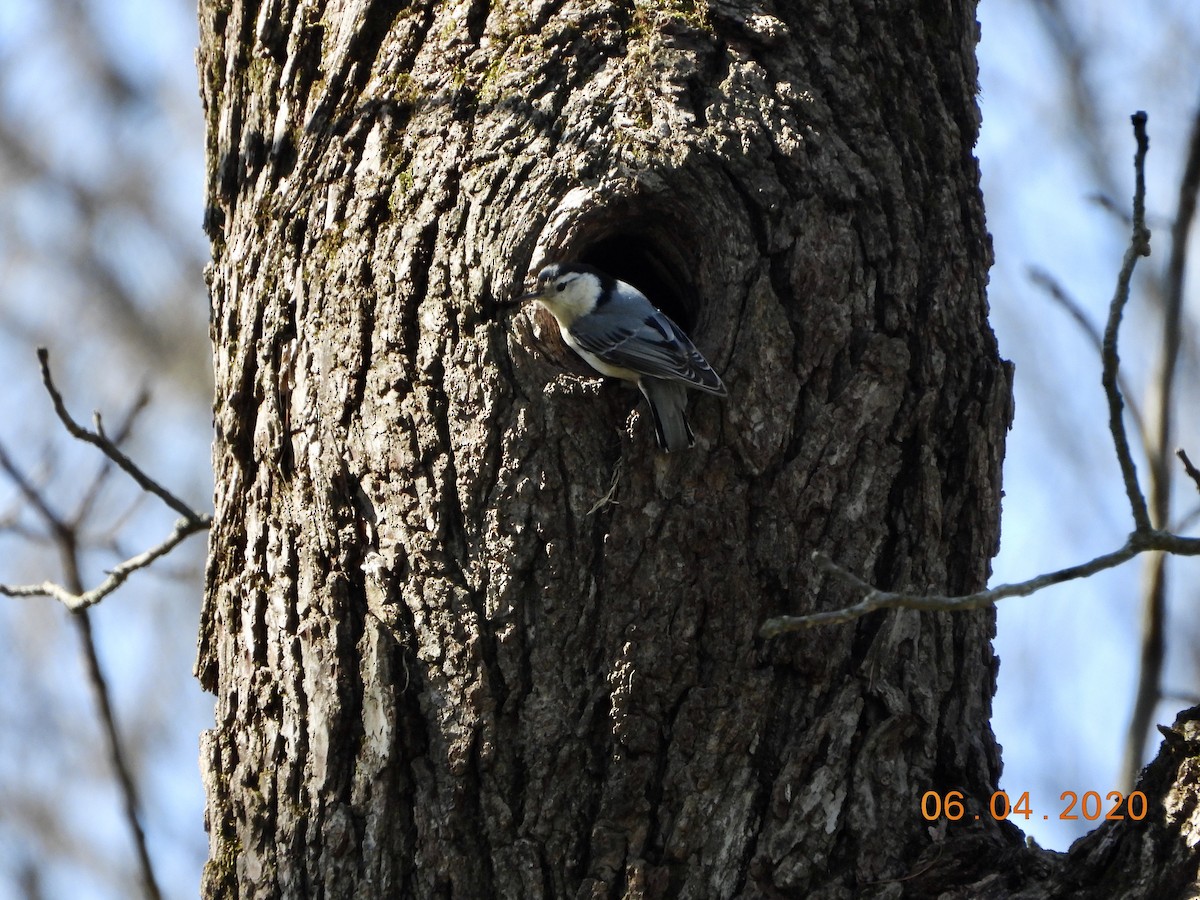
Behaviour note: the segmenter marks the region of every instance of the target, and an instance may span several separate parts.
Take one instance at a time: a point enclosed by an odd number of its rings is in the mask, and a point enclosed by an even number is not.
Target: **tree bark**
[[[217,697],[217,725],[202,741],[211,846],[204,897],[780,897],[918,896],[980,884],[1004,865],[1008,886],[1039,883],[1059,862],[1021,846],[1018,830],[988,817],[937,826],[921,817],[923,792],[960,790],[978,812],[996,788],[1000,758],[988,722],[996,672],[991,611],[954,616],[897,612],[764,644],[755,635],[764,618],[843,605],[854,598],[810,563],[816,549],[884,587],[961,593],[983,587],[997,543],[1002,444],[1011,413],[1010,380],[985,317],[990,247],[978,184],[974,3],[856,5],[836,0],[765,14],[749,3],[339,4],[202,0],[200,70],[208,120],[210,273],[216,377],[216,508],[198,672]],[[687,330],[730,387],[727,401],[693,396],[694,451],[662,456],[638,393],[587,375],[542,313],[506,307],[532,267],[560,258],[591,262],[639,286]]]

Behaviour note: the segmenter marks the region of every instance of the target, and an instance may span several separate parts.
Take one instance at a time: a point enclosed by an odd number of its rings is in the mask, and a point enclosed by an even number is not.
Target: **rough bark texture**
[[[209,128],[217,498],[199,676],[217,695],[217,724],[202,744],[212,846],[205,897],[827,897],[919,895],[977,883],[1002,863],[1010,889],[1055,869],[1056,861],[1021,848],[1016,830],[988,819],[934,829],[919,813],[922,792],[957,790],[985,805],[1000,774],[988,721],[996,668],[990,612],[951,617],[899,612],[763,645],[754,635],[766,616],[838,606],[853,599],[809,563],[818,548],[882,586],[965,592],[983,585],[997,541],[1001,453],[1010,411],[1009,381],[985,317],[989,247],[972,149],[977,131],[974,4],[819,2],[775,11],[748,3],[314,3],[201,1],[201,77]],[[641,286],[689,332],[727,381],[729,400],[693,397],[694,451],[660,456],[638,393],[588,377],[541,315],[504,306],[536,264],[562,258],[591,261]]]

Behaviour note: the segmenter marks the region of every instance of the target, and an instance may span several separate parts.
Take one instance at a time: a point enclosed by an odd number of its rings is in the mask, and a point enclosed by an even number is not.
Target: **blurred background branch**
[[[155,900],[161,896],[156,875],[147,847],[135,782],[123,747],[109,690],[100,662],[89,614],[86,608],[77,608],[72,620],[78,631],[85,670],[95,698],[97,717],[102,729],[112,770],[120,793],[126,821],[136,854],[144,896]],[[60,558],[65,591],[77,597],[85,593],[81,574],[80,547],[88,542],[84,531],[96,511],[95,500],[112,469],[112,458],[106,458],[93,477],[74,513],[68,516],[60,515],[0,445],[0,465],[40,520]],[[128,438],[137,417],[146,407],[148,396],[144,392],[133,404],[111,440],[115,448]],[[0,593],[7,593],[4,586],[0,584]]]
[[[910,591],[887,591],[876,587],[843,568],[821,551],[812,555],[817,568],[851,588],[858,599],[853,605],[801,615],[781,616],[765,621],[758,632],[765,640],[811,627],[846,623],[884,609],[911,609],[935,612],[953,612],[981,609],[1011,597],[1024,597],[1055,585],[1095,575],[1149,551],[1160,574],[1168,554],[1200,556],[1200,539],[1170,534],[1157,518],[1154,525],[1136,471],[1125,422],[1124,381],[1121,377],[1118,344],[1121,322],[1130,299],[1131,283],[1138,259],[1151,255],[1150,234],[1145,222],[1145,168],[1149,143],[1146,114],[1140,111],[1131,117],[1137,149],[1134,156],[1135,186],[1131,217],[1132,235],[1125,253],[1103,336],[1091,326],[1089,318],[1053,279],[1034,268],[1030,278],[1050,290],[1051,294],[1081,326],[1099,352],[1103,372],[1102,381],[1110,413],[1109,426],[1131,510],[1133,529],[1124,546],[1083,563],[1034,576],[1021,582],[1000,584],[965,595],[942,595]],[[1157,646],[1143,649],[1143,677],[1138,686],[1148,685],[1153,690],[1144,724],[1148,728],[1154,705],[1165,696],[1160,686],[1162,655],[1162,612],[1153,616]],[[1157,384],[1168,399],[1160,401],[1160,416],[1169,417],[1170,378],[1161,377]],[[1175,329],[1174,351],[1178,350],[1179,316],[1164,318],[1166,329]],[[1151,485],[1158,485],[1170,475],[1151,468]],[[1179,458],[1190,475],[1194,471],[1185,452],[1179,451]],[[1140,756],[1136,762],[1127,791],[1131,790],[1140,766]],[[1169,438],[1169,429],[1160,429],[1160,443]],[[1185,190],[1191,180],[1190,169],[1184,180]],[[1135,432],[1146,442],[1144,427]],[[1132,417],[1141,425],[1135,407]],[[1173,342],[1164,341],[1169,353]]]
[[[1189,240],[1200,181],[1200,107],[1196,107],[1173,225],[1170,234],[1169,260],[1163,278],[1162,332],[1158,372],[1150,387],[1150,407],[1156,426],[1145,449],[1150,460],[1149,501],[1151,522],[1155,528],[1170,529],[1175,466],[1174,411],[1178,402],[1175,389],[1184,329],[1184,278],[1187,266]],[[1140,661],[1137,689],[1127,734],[1120,786],[1123,791],[1132,790],[1143,762],[1156,711],[1164,696],[1165,635],[1166,631],[1168,557],[1160,552],[1150,555],[1144,574],[1142,597]]]
[[[1175,448],[1200,443],[1200,416],[1177,413],[1200,408],[1197,387],[1196,305],[1183,280],[1191,236],[1186,196],[1194,198],[1195,74],[1177,65],[1200,49],[1200,26],[1194,7],[1181,2],[1137,3],[1103,11],[1076,0],[1026,0],[999,12],[982,3],[983,32],[984,136],[981,146],[989,221],[996,238],[997,259],[990,293],[1002,349],[1017,361],[1017,418],[1006,459],[1004,536],[995,581],[1053,566],[1054,552],[1070,547],[1088,556],[1124,538],[1128,507],[1096,421],[1088,376],[1078,374],[1083,349],[1095,353],[1094,325],[1081,343],[1028,303],[1013,268],[1021,264],[1075,321],[1088,324],[1103,318],[1104,289],[1130,222],[1128,158],[1123,118],[1132,108],[1148,108],[1154,128],[1154,164],[1147,167],[1147,223],[1157,231],[1156,254],[1139,266],[1122,335],[1121,389],[1132,412],[1131,450],[1143,482],[1151,527],[1183,532],[1199,519],[1194,486],[1176,476]],[[1196,694],[1197,561],[1147,553],[1140,581],[1124,569],[1048,593],[1024,609],[1017,603],[1000,610],[997,647],[1003,661],[994,727],[1006,749],[1004,785],[1056,797],[1061,790],[1127,790],[1145,760],[1155,722],[1170,723],[1180,697]],[[1044,844],[1060,847],[1092,826],[1052,823],[1031,828]],[[1058,543],[1035,538],[1025,520],[1058,521]],[[1074,215],[1061,204],[1094,197],[1103,216]],[[989,132],[987,118],[999,106],[1011,117]],[[1054,767],[1039,763],[1053,746]]]
[[[65,584],[48,581],[27,585],[13,585],[0,582],[0,594],[12,597],[54,597],[73,612],[84,612],[123,585],[130,575],[151,565],[171,552],[188,537],[211,527],[211,517],[194,510],[149,476],[120,449],[120,444],[128,437],[135,416],[147,407],[148,395],[144,393],[136,401],[113,439],[104,434],[100,412],[95,413],[95,432],[80,426],[68,412],[63,398],[52,378],[47,349],[38,348],[43,383],[60,421],[71,436],[95,447],[104,455],[105,463],[85,490],[77,512],[66,519],[52,510],[50,502],[20,469],[0,443],[0,466],[45,526],[51,542],[59,549]],[[115,464],[146,493],[152,495],[181,516],[166,539],[110,568],[103,581],[89,589],[85,589],[80,570],[78,552],[82,545],[103,545],[107,543],[101,536],[88,540],[84,530],[93,514],[100,515],[95,502]],[[119,534],[123,521],[118,519],[107,530],[114,538]]]
[[[129,410],[108,436],[174,489],[187,510],[210,507],[209,436],[211,386],[205,293],[201,273],[209,252],[201,228],[203,137],[193,62],[196,34],[195,5],[183,0],[11,0],[0,5],[0,358],[6,362],[0,402],[4,478],[0,476],[0,582],[55,582],[76,596],[171,531],[181,512],[143,501],[143,489],[123,477],[113,479],[114,464],[62,432],[31,353],[36,344],[55,348],[57,383],[74,404]],[[190,677],[200,603],[203,541],[188,542],[85,615],[44,600],[0,603],[0,797],[0,897],[194,897],[206,849],[202,793],[196,768],[197,733],[211,724],[211,702]]]

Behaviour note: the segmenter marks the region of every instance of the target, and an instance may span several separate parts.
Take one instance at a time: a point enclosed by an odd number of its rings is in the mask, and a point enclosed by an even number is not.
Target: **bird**
[[[538,273],[535,288],[518,298],[519,302],[538,300],[555,318],[564,342],[600,374],[635,383],[647,400],[653,419],[658,447],[669,452],[691,448],[696,440],[685,414],[688,387],[719,396],[727,395],[723,382],[681,328],[633,286],[587,264],[569,262],[548,264]]]

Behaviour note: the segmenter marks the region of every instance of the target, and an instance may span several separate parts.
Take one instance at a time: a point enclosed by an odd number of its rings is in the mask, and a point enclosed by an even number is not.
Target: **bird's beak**
[[[531,291],[511,298],[507,300],[498,300],[497,305],[503,307],[514,307],[522,305],[530,300],[541,298],[541,290],[535,289]]]

